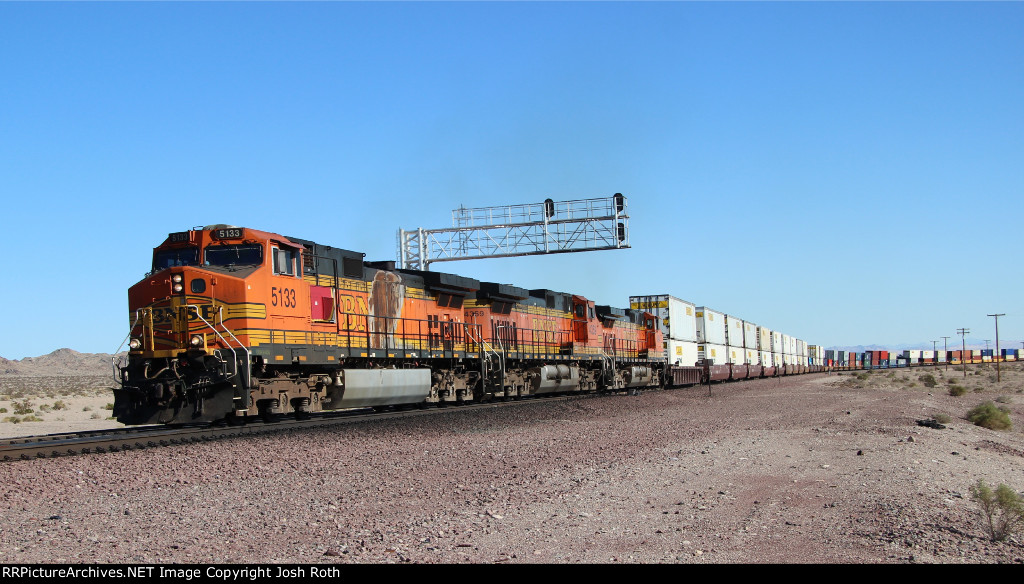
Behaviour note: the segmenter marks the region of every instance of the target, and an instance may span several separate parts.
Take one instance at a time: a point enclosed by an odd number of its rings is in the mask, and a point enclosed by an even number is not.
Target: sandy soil
[[[110,419],[113,395],[109,388],[111,381],[106,377],[95,376],[77,377],[7,377],[0,379],[0,438],[122,427],[116,420]]]
[[[0,507],[6,526],[0,533],[0,562],[210,562],[391,563],[395,562],[630,563],[963,563],[1024,562],[1024,540],[1019,533],[999,543],[990,540],[969,488],[979,480],[1024,488],[1024,371],[1015,363],[997,385],[992,367],[971,368],[965,384],[961,373],[932,371],[937,385],[926,388],[923,371],[807,376],[696,388],[554,402],[545,400],[473,410],[449,408],[434,415],[167,448],[0,464]],[[964,418],[971,406],[995,398],[1010,411],[1014,429],[999,432],[974,425]],[[944,430],[919,426],[916,421],[944,414],[950,418]],[[965,386],[965,395],[951,396],[948,387]]]

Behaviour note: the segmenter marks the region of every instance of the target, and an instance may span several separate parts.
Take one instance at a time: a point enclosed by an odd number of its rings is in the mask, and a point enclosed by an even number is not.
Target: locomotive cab
[[[207,419],[207,411],[235,411],[248,385],[253,357],[244,334],[250,322],[268,318],[267,303],[253,301],[253,289],[257,281],[273,281],[272,294],[277,303],[298,309],[301,302],[294,283],[300,281],[301,247],[284,238],[244,228],[224,225],[217,225],[172,234],[154,250],[152,269],[144,279],[129,288],[130,329],[128,362],[118,367],[120,388],[115,390],[114,415],[123,423],[179,423]]]

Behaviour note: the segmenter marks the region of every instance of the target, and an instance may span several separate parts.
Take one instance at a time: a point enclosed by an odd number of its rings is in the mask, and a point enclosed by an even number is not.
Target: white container
[[[770,367],[774,366],[773,354],[769,351],[758,351],[760,363],[763,367]]]
[[[745,346],[744,339],[744,321],[736,317],[725,315],[724,317],[726,325],[726,345],[734,348],[741,349]]]
[[[699,343],[705,343],[715,345],[726,345],[726,329],[725,314],[717,311],[712,310],[706,307],[700,306],[695,309],[697,339]]]
[[[771,352],[772,342],[772,331],[766,327],[758,326],[758,344],[757,349],[760,351],[764,351]]]
[[[715,365],[720,365],[728,363],[728,349],[725,345],[706,343],[698,343],[698,358],[710,360]]]
[[[790,355],[794,355],[796,352],[795,338],[787,334],[783,334],[782,337],[783,340],[782,353]]]
[[[784,353],[783,340],[783,335],[781,332],[773,331],[771,333],[771,338],[770,351],[776,354],[780,354]]]
[[[934,359],[936,355],[937,351],[933,350],[922,350],[921,353],[921,357],[929,361]]]
[[[759,348],[758,343],[758,330],[760,327],[753,323],[748,321],[744,321],[744,347],[746,348],[755,350]]]
[[[743,347],[731,346],[727,346],[727,362],[733,364],[741,365],[746,363],[745,349]]]
[[[754,349],[745,348],[744,351],[745,357],[744,361],[748,364],[753,365],[758,365],[760,362],[760,352]]]
[[[630,309],[641,310],[651,313],[657,318],[664,337],[682,341],[697,342],[695,311],[695,305],[670,295],[630,296]]]
[[[698,360],[698,346],[696,342],[686,341],[681,341],[673,339],[665,339],[665,345],[666,355],[669,363],[673,365],[688,366],[694,366]]]

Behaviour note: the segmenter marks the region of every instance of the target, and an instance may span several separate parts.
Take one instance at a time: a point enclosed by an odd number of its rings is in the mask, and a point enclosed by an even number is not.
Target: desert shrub
[[[979,393],[984,391],[984,388],[979,386],[977,386],[972,390],[976,393]]]
[[[92,411],[92,408],[89,406],[84,406],[82,411],[85,412]]]
[[[957,385],[952,385],[948,391],[949,395],[954,396],[961,396],[965,394],[967,390],[963,386]]]
[[[7,408],[1,407],[0,408],[0,414],[8,413],[8,412]]]
[[[42,412],[46,412],[50,411],[50,406],[47,404],[43,404],[39,406],[40,411]]]
[[[95,412],[90,415],[90,419],[101,419],[102,416],[98,413],[95,413]]]
[[[1012,398],[1010,396],[1002,395],[996,398],[995,397],[995,401],[1001,403],[1010,403],[1012,402]]]
[[[34,412],[32,406],[33,404],[27,399],[17,402],[13,402],[14,414],[21,415],[30,414]]]
[[[55,401],[52,407],[55,410],[60,410],[67,409],[68,407],[66,403],[61,400],[57,400],[59,401]]]
[[[998,407],[991,401],[987,401],[968,411],[968,419],[976,425],[995,430],[1008,430],[1012,428],[1012,423],[1009,417],[1009,410],[1004,407]]]
[[[113,410],[114,406],[115,405],[111,403],[107,403],[107,404],[103,406],[103,409],[108,410]]]
[[[934,375],[930,374],[922,375],[918,378],[922,383],[925,387],[931,388],[936,386],[937,382]]]
[[[948,415],[943,413],[938,413],[931,416],[933,420],[939,423],[946,424],[950,423],[952,418]]]
[[[982,511],[990,537],[994,541],[1003,541],[1024,522],[1024,498],[1008,486],[1001,483],[994,492],[982,479],[970,489],[972,499],[978,503]]]

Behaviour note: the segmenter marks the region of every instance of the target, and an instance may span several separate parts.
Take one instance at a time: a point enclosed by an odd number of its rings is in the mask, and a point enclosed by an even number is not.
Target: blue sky
[[[625,306],[631,294],[668,293],[825,346],[925,343],[970,327],[969,341],[996,343],[992,313],[1000,313],[1001,346],[1021,348],[1024,331],[1021,227],[1024,212],[1024,3],[586,3],[188,3],[0,3],[0,185],[7,250],[0,294],[0,356],[15,360],[65,347],[84,352],[113,352],[127,333],[127,289],[148,270],[152,249],[169,233],[216,222],[243,225],[361,251],[370,259],[396,260],[396,230],[445,227],[454,208],[602,197],[621,192],[628,197],[631,250],[437,264],[436,268],[484,280],[579,293],[600,303]]]

